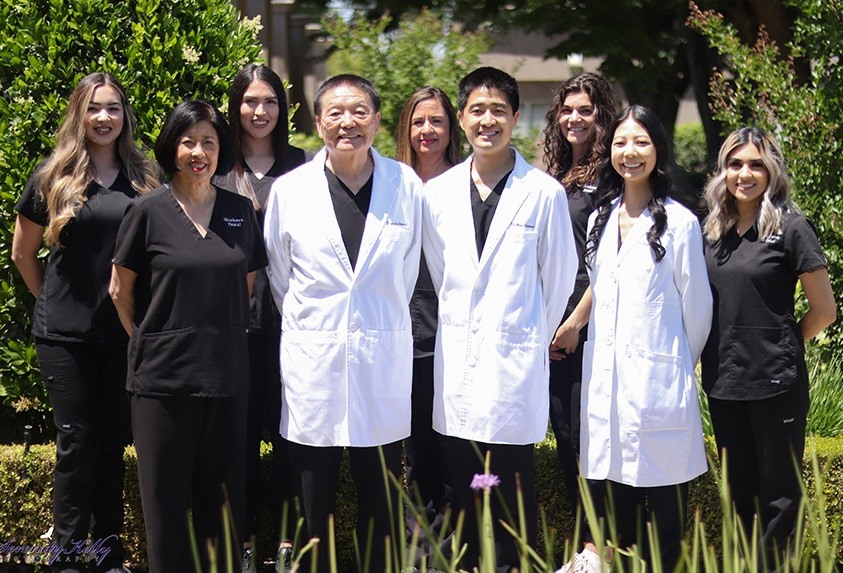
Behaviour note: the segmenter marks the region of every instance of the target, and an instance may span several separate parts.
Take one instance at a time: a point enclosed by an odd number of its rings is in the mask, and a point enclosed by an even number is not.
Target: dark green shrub
[[[702,190],[709,170],[706,160],[706,143],[705,134],[701,123],[685,123],[677,126],[674,133],[674,153],[677,164],[685,173],[692,188],[698,192]]]

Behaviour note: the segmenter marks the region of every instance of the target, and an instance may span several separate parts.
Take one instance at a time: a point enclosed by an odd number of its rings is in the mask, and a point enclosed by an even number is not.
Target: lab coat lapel
[[[303,192],[313,192],[312,208],[314,216],[320,229],[325,235],[334,250],[339,261],[346,271],[349,277],[353,275],[353,269],[345,247],[328,188],[327,179],[324,174],[326,155],[324,147],[310,163],[311,167],[305,178],[306,184]]]
[[[399,174],[393,169],[387,169],[382,157],[374,149],[370,149],[375,164],[371,199],[355,270],[355,275],[362,268],[375,247],[378,239],[395,205],[398,194],[396,183]],[[408,223],[402,220],[401,223]]]
[[[518,185],[518,181],[523,175],[524,171],[521,157],[516,151],[516,163],[498,203],[480,259],[479,264],[481,268],[488,262],[519,209],[526,199],[530,192],[530,186]]]
[[[651,227],[653,223],[649,209],[645,209],[637,219],[633,226],[627,234],[618,252],[617,260],[617,264],[620,265],[623,259],[634,247],[639,241],[648,231]],[[618,228],[618,208],[612,215],[615,217],[616,229]],[[615,236],[615,240],[617,240],[618,235],[616,230]]]

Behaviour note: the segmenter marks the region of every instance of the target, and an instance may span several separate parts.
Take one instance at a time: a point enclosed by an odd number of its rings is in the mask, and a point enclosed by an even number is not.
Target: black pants
[[[581,340],[575,352],[560,361],[550,360],[550,423],[557,442],[557,452],[563,475],[569,507],[575,516],[579,500],[578,464],[579,452],[580,412],[582,376],[583,342]]]
[[[413,359],[413,370],[411,435],[404,440],[405,465],[409,496],[416,504],[416,511],[423,516],[433,532],[440,532],[445,519],[445,513],[450,504],[451,486],[447,473],[440,436],[432,427],[433,393],[433,356]],[[408,531],[411,535],[417,525],[414,512],[408,510],[406,520]],[[424,534],[420,530],[420,539],[425,543]]]
[[[262,497],[268,497],[273,520],[273,539],[292,539],[295,532],[296,516],[294,498],[292,461],[288,442],[280,435],[281,386],[279,364],[280,330],[270,329],[250,333],[248,337],[250,366],[250,388],[248,398],[246,429],[246,458],[245,541],[257,534]],[[271,484],[268,492],[264,492],[260,482],[260,444],[265,431],[272,446],[272,463]],[[282,509],[287,506],[287,520],[282,524]]]
[[[731,401],[709,398],[709,405],[717,446],[727,465],[727,479],[736,512],[747,534],[751,534],[754,515],[758,514],[760,531],[766,551],[767,567],[772,569],[794,534],[801,497],[800,479],[805,443],[806,420],[809,405],[807,385],[800,389],[767,399],[754,401]]]
[[[102,540],[107,551],[101,562],[93,567],[96,572],[123,565],[124,551],[119,537],[123,523],[124,449],[130,438],[129,404],[125,389],[126,371],[126,347],[79,343],[56,342],[37,339],[36,350],[52,409],[57,432],[53,495],[54,540],[59,546],[67,547],[90,536],[93,542]],[[80,571],[83,567],[75,554],[65,556],[53,563],[57,571]]]
[[[401,476],[401,441],[373,447],[349,447],[351,474],[357,490],[357,504],[358,508],[356,529],[360,555],[364,555],[367,547],[371,545],[371,561],[363,573],[384,571],[388,557],[383,550],[385,537],[395,540],[402,531],[400,527],[401,516],[397,514],[397,499],[390,479],[384,475],[379,450],[382,450],[386,470],[394,476]],[[320,541],[317,560],[319,572],[330,572],[328,545],[328,517],[335,513],[340,468],[344,447],[314,447],[290,442],[295,471],[300,480],[302,503],[306,521],[308,537],[318,537]],[[369,535],[370,521],[373,525],[371,539]],[[310,565],[306,563],[303,570],[310,571]],[[386,477],[387,487],[383,486]]]
[[[208,571],[208,542],[214,543],[222,570],[230,570],[224,562],[224,544],[222,514],[224,503],[228,498],[233,518],[232,542],[236,552],[232,571],[240,571],[240,551],[237,537],[242,540],[243,527],[245,423],[246,395],[239,397],[213,398],[187,397],[155,397],[133,396],[131,400],[141,498],[144,515],[150,573],[183,573],[194,570],[189,546],[188,523],[190,511],[203,571]]]
[[[518,519],[518,499],[516,474],[520,480],[521,496],[524,504],[528,544],[535,547],[537,535],[537,502],[535,490],[534,444],[516,445],[480,443],[449,436],[442,436],[445,449],[445,455],[453,485],[452,518],[454,526],[459,513],[464,512],[465,516],[461,538],[468,546],[460,566],[468,570],[479,565],[480,548],[479,521],[475,497],[481,495],[470,488],[474,475],[484,473],[484,463],[486,452],[490,453],[490,472],[500,478],[500,485],[492,491],[491,506],[495,540],[497,567],[518,567],[520,563],[517,541],[500,525],[499,520],[503,519],[517,530],[520,526]]]
[[[681,555],[681,542],[684,536],[687,510],[688,483],[655,487],[635,487],[607,480],[601,481],[589,480],[588,484],[597,515],[605,519],[608,524],[610,519],[616,527],[617,538],[615,541],[619,547],[628,547],[634,544],[638,546],[640,553],[652,568],[652,556],[649,549],[650,542],[646,526],[648,522],[656,528],[657,538],[663,571],[670,573],[678,563]],[[611,530],[607,527],[603,534],[608,538]],[[589,540],[593,537],[589,534],[583,537]]]

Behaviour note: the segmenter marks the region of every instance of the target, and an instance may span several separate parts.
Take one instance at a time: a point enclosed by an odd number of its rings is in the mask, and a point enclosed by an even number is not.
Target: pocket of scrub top
[[[134,343],[134,373],[140,389],[158,392],[178,391],[189,377],[196,355],[191,349],[196,343],[196,333],[192,327],[171,330],[141,333]]]
[[[750,389],[759,398],[775,395],[796,388],[798,378],[796,364],[796,355],[798,343],[788,327],[780,327],[732,326],[724,337],[729,341],[725,355],[726,365],[726,375],[731,383]]]
[[[630,377],[624,385],[630,390],[627,399],[634,409],[640,413],[640,428],[642,431],[687,428],[686,416],[687,400],[686,382],[680,357],[656,353],[628,344],[624,364],[625,375]],[[640,391],[632,391],[635,387],[640,387]]]

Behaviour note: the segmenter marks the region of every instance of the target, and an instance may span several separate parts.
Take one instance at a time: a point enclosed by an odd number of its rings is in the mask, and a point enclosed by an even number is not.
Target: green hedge
[[[13,539],[17,545],[45,543],[38,537],[48,530],[52,522],[50,505],[55,448],[50,445],[35,445],[25,457],[22,446],[0,446],[0,544]],[[545,547],[545,531],[554,550],[558,565],[561,555],[566,554],[565,542],[573,536],[574,519],[566,507],[564,488],[553,442],[549,440],[537,445],[536,460],[538,498],[546,527],[540,527],[539,548]],[[816,499],[816,478],[811,468],[815,453],[824,482],[823,494],[830,530],[839,536],[843,530],[843,438],[814,438],[809,440],[806,462],[805,480],[810,499]],[[134,450],[128,447],[125,454],[127,468],[125,486],[125,508],[126,514],[124,536],[128,560],[140,568],[145,567],[146,551],[136,471]],[[721,502],[717,482],[718,468],[713,467],[706,475],[694,481],[690,491],[691,514],[698,512],[706,530],[710,544],[720,547]],[[340,570],[353,569],[354,555],[351,537],[354,527],[353,488],[346,464],[344,463],[336,525]],[[269,536],[270,517],[267,509],[262,517],[258,543],[264,557],[271,553],[273,544]],[[263,455],[265,481],[261,487],[262,491],[268,491],[269,456]],[[838,549],[837,560],[843,562],[843,549]],[[712,443],[708,441],[709,451],[713,451]]]

